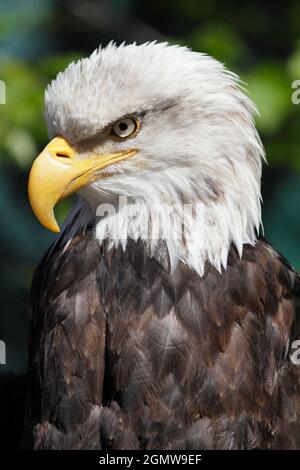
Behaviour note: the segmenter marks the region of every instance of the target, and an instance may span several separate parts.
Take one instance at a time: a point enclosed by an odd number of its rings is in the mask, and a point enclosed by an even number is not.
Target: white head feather
[[[139,149],[134,157],[108,168],[113,175],[95,182],[80,192],[94,209],[101,203],[110,201],[117,206],[119,196],[128,196],[129,208],[118,210],[117,214],[99,218],[95,235],[100,243],[108,236],[113,246],[121,243],[125,248],[127,236],[137,239],[144,235],[144,229],[149,226],[152,232],[161,232],[156,226],[164,217],[164,204],[174,206],[173,233],[167,240],[173,263],[180,258],[202,276],[207,260],[219,270],[226,265],[229,248],[233,242],[241,256],[243,243],[255,243],[261,220],[261,199],[260,190],[261,168],[264,152],[253,121],[255,107],[242,91],[237,76],[227,71],[222,64],[207,55],[194,52],[184,47],[172,46],[165,43],[149,43],[138,46],[134,44],[117,47],[113,44],[95,51],[90,57],[72,64],[51,83],[46,92],[46,115],[50,136],[62,135],[70,142],[75,144],[83,140],[94,139],[94,151],[103,153],[122,150],[129,147]],[[110,139],[101,131],[119,118],[132,114],[142,116],[141,130],[132,138],[121,142]],[[174,232],[181,231],[183,204],[197,205],[198,217],[194,213],[185,218],[184,237],[174,236]],[[122,234],[116,234],[116,224],[122,227]],[[149,243],[153,249],[156,242],[153,238]]]

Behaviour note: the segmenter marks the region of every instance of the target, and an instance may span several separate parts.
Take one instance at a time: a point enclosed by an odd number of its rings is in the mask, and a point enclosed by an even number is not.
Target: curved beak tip
[[[45,228],[46,228],[51,231],[55,233],[60,233],[60,228],[56,222],[55,224],[46,226],[44,224]]]

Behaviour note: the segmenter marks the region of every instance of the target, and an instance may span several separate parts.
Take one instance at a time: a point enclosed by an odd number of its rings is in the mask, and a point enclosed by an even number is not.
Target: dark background
[[[300,77],[300,1],[276,2],[258,1],[174,0],[170,1],[106,0],[0,0],[0,79],[6,82],[8,102],[0,105],[0,325],[0,338],[7,343],[7,366],[0,365],[1,370],[13,370],[19,372],[26,370],[27,340],[29,312],[29,290],[32,274],[36,263],[54,238],[52,234],[41,227],[32,213],[27,200],[27,178],[32,160],[48,141],[43,118],[43,94],[46,83],[72,60],[90,54],[100,43],[104,45],[113,38],[118,43],[123,41],[139,43],[155,39],[188,45],[194,49],[208,53],[223,62],[248,84],[250,95],[257,105],[260,112],[257,125],[266,148],[269,165],[264,167],[263,188],[263,217],[266,237],[300,270],[300,197],[300,105],[291,104],[292,82]],[[72,202],[66,201],[58,207],[58,218],[63,220]]]

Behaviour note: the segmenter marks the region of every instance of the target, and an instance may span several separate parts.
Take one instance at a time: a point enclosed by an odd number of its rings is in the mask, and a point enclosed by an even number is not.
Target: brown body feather
[[[182,262],[171,272],[166,245],[161,243],[154,257],[149,254],[144,241],[129,241],[126,250],[97,246],[92,230],[77,234],[67,242],[57,243],[41,263],[36,273],[33,288],[33,308],[29,386],[26,419],[26,445],[39,449],[213,449],[300,448],[300,367],[290,361],[291,342],[300,337],[300,279],[283,258],[264,241],[260,240],[255,247],[244,245],[242,260],[231,247],[227,269],[220,274],[208,264],[202,279]]]

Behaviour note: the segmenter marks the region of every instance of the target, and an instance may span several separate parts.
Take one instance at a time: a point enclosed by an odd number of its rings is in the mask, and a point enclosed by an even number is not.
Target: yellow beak
[[[105,168],[112,164],[127,159],[135,154],[136,150],[127,150],[122,152],[103,155],[97,155],[87,158],[80,157],[68,143],[62,137],[55,137],[44,149],[34,162],[29,175],[28,190],[29,198],[31,206],[37,218],[45,227],[54,232],[59,232],[60,230],[55,218],[53,210],[56,203],[82,187],[108,175],[100,173],[100,170]]]

